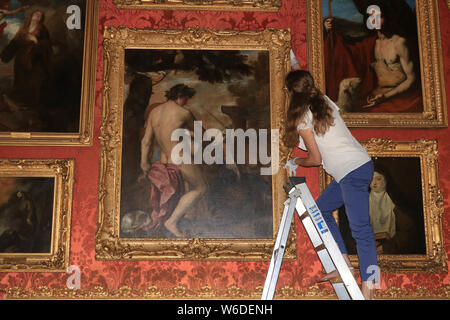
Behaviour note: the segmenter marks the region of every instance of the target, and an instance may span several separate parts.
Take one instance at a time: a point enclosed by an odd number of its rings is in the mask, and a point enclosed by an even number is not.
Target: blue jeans
[[[355,239],[359,261],[362,282],[367,280],[373,273],[373,266],[377,266],[377,255],[374,232],[370,222],[369,211],[369,186],[373,177],[373,162],[370,161],[349,173],[338,183],[334,180],[329,185],[320,196],[316,202],[330,230],[342,253],[346,254],[347,250],[338,227],[332,213],[335,210],[345,205],[346,212],[353,238]],[[369,270],[369,266],[372,266]]]

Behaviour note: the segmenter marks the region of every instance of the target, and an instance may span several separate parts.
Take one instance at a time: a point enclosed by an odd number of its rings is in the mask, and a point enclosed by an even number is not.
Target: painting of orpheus
[[[421,182],[420,159],[412,157],[399,158],[383,157],[373,158],[375,168],[369,196],[371,222],[375,235],[377,246],[378,254],[426,254],[423,202]],[[345,212],[345,208],[340,208],[338,218],[339,226],[350,254],[356,254],[356,246],[351,234]]]
[[[0,132],[54,132],[58,133],[73,132],[78,132],[79,128],[83,62],[84,34],[84,17],[86,6],[86,1],[74,0],[69,1],[65,0],[0,0]],[[69,5],[77,5],[81,11],[81,28],[69,29],[66,23],[70,15],[66,12]]]
[[[326,94],[338,104],[343,112],[352,113],[420,113],[424,110],[422,97],[418,33],[416,17],[416,5],[414,0],[322,0],[323,16],[325,76]],[[368,14],[367,9],[373,5],[377,5],[381,13],[377,16]]]
[[[54,178],[36,177],[0,177],[0,253],[50,253],[52,232],[53,209],[54,187]]]
[[[174,131],[182,128],[188,137],[182,143],[195,144],[195,135],[199,132],[203,140],[191,149],[206,152],[213,142],[222,142],[222,149],[215,149],[211,154],[220,155],[225,152],[227,145],[234,145],[235,139],[227,140],[225,132],[240,129],[244,132],[254,129],[260,143],[268,145],[266,155],[270,157],[270,84],[269,51],[260,50],[189,50],[125,49],[125,72],[122,150],[121,196],[120,201],[120,238],[273,238],[272,176],[262,175],[260,168],[271,163],[259,161],[250,161],[249,142],[245,144],[244,155],[246,161],[238,162],[236,153],[231,154],[232,161],[208,163],[206,159],[197,162],[194,154],[188,154],[188,161],[174,162],[172,154],[182,141],[171,138]],[[205,139],[208,129],[213,129],[220,135]],[[262,128],[269,132],[266,136],[258,135]]]

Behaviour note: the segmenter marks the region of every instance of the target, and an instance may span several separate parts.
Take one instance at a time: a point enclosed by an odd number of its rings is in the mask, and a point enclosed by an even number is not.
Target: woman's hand
[[[296,169],[297,169],[299,165],[296,163],[296,159],[298,158],[294,158],[292,159],[291,159],[285,164],[284,169],[288,169],[289,173],[289,176],[295,176],[296,174]]]

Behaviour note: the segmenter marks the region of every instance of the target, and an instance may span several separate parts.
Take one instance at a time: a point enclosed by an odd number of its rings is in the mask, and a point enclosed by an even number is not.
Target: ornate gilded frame
[[[70,243],[70,233],[74,176],[74,160],[70,159],[0,159],[0,177],[50,177],[54,178],[54,187],[51,249],[49,253],[0,253],[0,272],[66,272],[69,263]]]
[[[418,28],[419,46],[421,66],[422,94],[425,110],[421,113],[344,113],[343,117],[349,127],[402,127],[406,128],[415,127],[447,127],[448,123],[441,42],[438,5],[436,0],[417,0],[416,5]],[[325,93],[325,69],[323,53],[322,0],[317,0],[307,1],[307,16],[308,68],[315,80],[318,87]]]
[[[227,300],[260,300],[263,289],[262,285],[253,290],[240,287],[234,285],[221,289],[216,289],[207,285],[198,289],[193,290],[184,285],[180,285],[167,288],[163,288],[155,286],[150,286],[143,289],[136,289],[125,285],[113,290],[99,286],[89,289],[72,290],[65,288],[56,288],[45,286],[41,286],[27,289],[17,286],[0,289],[0,292],[4,292],[5,298],[9,300],[35,300],[50,299],[79,300],[89,300],[93,299],[100,300],[146,300],[150,299],[155,300],[194,300],[203,299],[216,300],[220,299]],[[412,288],[401,288],[394,286],[381,290],[374,290],[376,300],[446,300],[450,299],[450,285],[444,285],[437,288],[430,288],[419,286]],[[335,292],[331,289],[325,288],[314,285],[299,289],[289,286],[285,286],[278,289],[275,294],[275,299],[282,300],[337,300]]]
[[[104,34],[104,54],[103,105],[100,140],[101,148],[99,187],[99,213],[96,240],[96,258],[103,260],[173,260],[177,259],[192,260],[204,259],[215,260],[233,259],[242,260],[253,260],[270,259],[275,239],[130,239],[120,238],[119,224],[120,220],[121,159],[122,149],[122,125],[124,97],[124,56],[126,48],[175,49],[260,50],[269,50],[270,71],[271,129],[281,128],[287,100],[287,93],[284,89],[284,78],[289,69],[290,32],[286,30],[267,29],[263,31],[217,31],[206,29],[164,30],[132,29],[125,27],[106,27]],[[284,196],[282,186],[287,179],[285,170],[280,170],[272,179],[273,219],[273,234],[275,234],[280,222]],[[295,258],[295,232],[292,232],[286,252],[285,258]],[[280,149],[280,163],[285,163],[289,151],[281,144]]]
[[[442,225],[442,216],[444,211],[443,198],[439,188],[438,161],[439,151],[438,153],[437,141],[433,140],[401,141],[396,141],[375,138],[370,140],[362,142],[371,156],[382,157],[415,157],[420,159],[420,163],[422,186],[423,208],[424,216],[426,251],[426,255],[391,255],[383,254],[378,257],[379,264],[383,272],[391,272],[395,273],[402,272],[447,272],[448,268],[446,261],[447,257],[443,244]],[[320,178],[322,191],[333,179],[320,168]],[[351,261],[356,267],[358,264],[358,260],[356,255],[351,255]]]
[[[95,101],[97,45],[98,33],[99,4],[98,0],[86,0],[86,13],[84,29],[84,45],[83,60],[82,81],[80,97],[80,110],[79,131],[71,133],[39,132],[0,132],[0,145],[25,145],[29,146],[34,145],[61,146],[91,146],[93,141],[94,111]]]
[[[236,11],[279,11],[282,5],[282,0],[112,0],[119,9],[151,9],[158,10],[156,9],[166,10],[175,9],[184,10],[213,10]]]

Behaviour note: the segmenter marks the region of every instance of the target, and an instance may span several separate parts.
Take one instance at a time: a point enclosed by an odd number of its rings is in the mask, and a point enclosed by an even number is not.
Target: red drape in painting
[[[327,95],[334,101],[338,101],[339,89],[339,85],[343,79],[357,77],[361,79],[360,90],[360,106],[367,105],[367,97],[377,86],[376,74],[370,64],[375,61],[374,52],[376,36],[370,36],[358,42],[350,44],[345,42],[341,35],[335,32],[325,36],[324,43],[324,54]],[[357,110],[360,112],[386,112],[390,113],[403,112],[422,112],[423,108],[420,87],[416,85],[409,90],[388,99],[372,108],[363,109]]]

